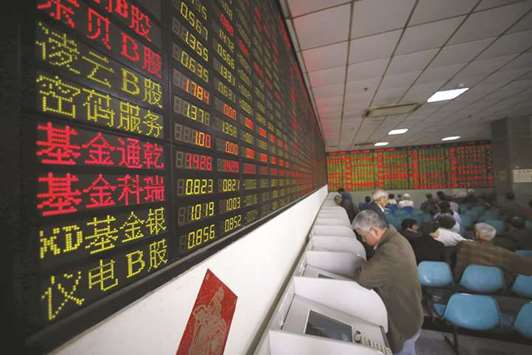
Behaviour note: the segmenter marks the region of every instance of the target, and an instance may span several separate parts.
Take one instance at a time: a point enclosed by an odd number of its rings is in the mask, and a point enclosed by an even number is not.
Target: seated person
[[[365,202],[360,202],[358,207],[360,211],[368,209],[371,202],[371,197],[369,196],[365,196],[364,201]]]
[[[477,223],[475,226],[475,241],[468,241],[460,242],[457,247],[456,264],[454,268],[454,276],[458,281],[467,266],[471,264],[500,267],[504,272],[507,286],[511,285],[516,274],[532,275],[532,257],[521,256],[503,248],[495,246],[493,242],[495,238],[496,232],[495,228],[488,224],[484,223]]]
[[[412,247],[418,264],[423,261],[448,261],[451,265],[451,248],[454,249],[454,247],[447,248],[440,242],[434,239],[430,234],[437,229],[437,225],[432,222],[426,222],[421,225],[420,231],[420,237],[410,241]]]
[[[403,193],[401,200],[398,204],[399,208],[405,208],[407,207],[414,208],[414,202],[411,198],[410,194],[406,193],[404,195]]]
[[[347,213],[350,222],[351,222],[358,212],[353,205],[352,201],[347,199],[340,195],[336,195],[333,200],[337,203],[336,204],[344,208]]]
[[[395,199],[395,195],[392,193],[391,192],[388,196],[388,205],[397,205],[397,201]]]
[[[415,239],[421,237],[421,233],[419,230],[419,226],[416,220],[411,218],[407,218],[402,221],[401,226],[401,235],[402,235],[410,242],[411,242]]]
[[[445,215],[453,216],[452,217],[455,222],[452,229],[451,230],[459,234],[461,231],[461,218],[459,214],[458,213],[451,210],[450,203],[447,201],[442,201],[444,202],[440,202],[439,206],[440,212],[439,212],[434,215],[434,220],[438,220],[440,216]]]
[[[525,221],[522,217],[518,216],[513,216],[507,223],[508,228],[507,229],[503,236],[497,236],[497,237],[494,243],[496,245],[513,251],[521,249],[532,249],[532,231],[525,228],[526,226]]]
[[[337,191],[342,197],[344,199],[349,200],[353,205],[352,197],[350,193],[345,191],[346,190],[342,187],[339,187]]]
[[[439,212],[439,207],[437,201],[432,197],[434,196],[430,193],[429,192],[426,196],[426,201],[425,201],[421,204],[420,208],[423,212],[428,213],[433,216],[437,213]]]
[[[362,236],[363,240],[375,250],[374,256],[368,261],[363,263],[355,276],[355,281],[365,288],[374,289],[380,296],[387,310],[389,329],[387,335],[393,354],[415,354],[415,343],[420,334],[423,321],[422,295],[414,255],[408,242],[393,229],[388,228],[386,221],[376,212],[372,210],[361,211],[355,218],[353,224],[356,233]]]
[[[460,242],[466,240],[461,235],[451,230],[456,223],[453,217],[445,214],[440,216],[437,220],[439,227],[435,232],[431,233],[431,236],[436,240],[440,242],[447,247],[452,246],[456,246]]]

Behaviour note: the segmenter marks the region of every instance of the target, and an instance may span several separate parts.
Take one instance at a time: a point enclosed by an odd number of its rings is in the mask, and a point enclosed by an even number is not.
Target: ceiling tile
[[[511,62],[504,67],[506,68],[531,68],[532,70],[532,51],[528,51],[528,52],[522,54],[518,56]]]
[[[455,65],[435,67],[430,66],[420,77],[416,82],[416,84],[424,84],[444,81],[445,82],[451,79],[465,64],[457,64]]]
[[[409,25],[414,25],[443,19],[463,15],[469,13],[474,6],[479,0],[420,0],[415,10]]]
[[[346,85],[346,104],[349,100],[358,101],[363,100],[371,97],[375,91],[380,81],[380,78],[373,78],[365,80],[349,82]]]
[[[386,0],[363,0],[354,2],[351,38],[355,38],[367,36],[389,31],[403,28],[406,23],[408,17],[415,2],[414,0],[396,0],[392,1]]]
[[[310,72],[323,69],[327,69],[341,66],[345,66],[347,53],[347,42],[331,45],[303,51],[304,62],[308,71]]]
[[[532,29],[532,12],[531,12],[523,18],[517,23],[507,32],[509,33],[513,33],[522,31],[526,31]]]
[[[402,30],[398,30],[368,37],[357,39],[351,41],[349,57],[349,64],[389,58],[398,40]]]
[[[489,8],[502,6],[517,2],[523,0],[482,0],[482,1],[476,9],[475,7],[475,11],[484,10]]]
[[[458,74],[460,76],[482,75],[487,76],[492,72],[498,69],[513,58],[516,56],[502,56],[498,57],[486,59],[478,59],[472,62]]]
[[[372,107],[381,106],[392,105],[396,103],[407,89],[407,87],[402,87],[398,88],[384,89],[379,89],[372,103]]]
[[[441,47],[448,39],[463,19],[463,16],[440,21],[410,27],[406,30],[397,50],[396,54],[401,55]]]
[[[390,75],[387,74],[384,78],[380,88],[385,90],[395,88],[401,88],[406,89],[414,82],[421,72],[421,71],[417,72],[410,72],[402,74]]]
[[[438,49],[429,49],[431,50],[422,51],[404,55],[397,55],[393,57],[389,67],[388,66],[387,74],[398,74],[411,72],[418,71],[422,71],[425,67],[438,51]]]
[[[508,55],[514,54],[518,54],[526,50],[532,46],[532,30],[530,31],[520,32],[509,34],[502,36],[492,45],[484,52],[479,56],[479,59],[485,59]]]
[[[301,16],[301,15],[327,8],[341,4],[349,3],[351,1],[341,0],[288,0],[289,9],[292,17]]]
[[[313,93],[316,100],[323,98],[334,97],[339,96],[343,96],[344,86],[343,82],[342,84],[338,84],[323,86],[312,88]]]
[[[348,69],[347,82],[352,81],[363,80],[377,77],[381,77],[385,70],[389,59],[380,59],[378,60],[358,63],[349,65]]]
[[[527,11],[532,7],[532,2],[527,1],[525,2],[521,2],[510,5],[477,12],[471,15],[467,20],[460,28],[450,41],[449,44],[456,44],[498,36],[510,26]]]
[[[321,11],[293,19],[300,47],[303,50],[311,48],[330,44],[347,40],[349,29],[349,17],[350,5],[344,5]]]
[[[336,68],[314,71],[309,73],[310,81],[312,87],[318,87],[328,85],[344,83],[345,79],[345,67],[336,67]]]
[[[469,62],[491,43],[495,38],[495,37],[492,38],[476,41],[454,45],[445,46],[435,59],[431,62],[431,67],[445,66],[457,64],[465,64]]]

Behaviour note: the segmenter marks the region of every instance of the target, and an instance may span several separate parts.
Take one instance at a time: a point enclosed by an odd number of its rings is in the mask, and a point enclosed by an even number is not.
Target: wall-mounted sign
[[[513,183],[532,183],[532,169],[514,169],[513,172]]]
[[[221,355],[223,354],[236,306],[237,296],[221,281],[209,270],[207,270],[196,300],[180,342],[176,355]]]

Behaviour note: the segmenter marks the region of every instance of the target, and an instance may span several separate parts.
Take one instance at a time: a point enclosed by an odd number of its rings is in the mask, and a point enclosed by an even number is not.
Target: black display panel
[[[57,346],[234,241],[327,183],[323,140],[276,0],[167,0],[36,0],[15,6],[10,21],[11,47],[5,48],[14,67],[12,90],[21,93],[7,105],[11,112],[5,144],[13,151],[12,191],[8,191],[10,230],[6,251],[12,273],[8,300],[15,338],[26,353],[41,353]]]

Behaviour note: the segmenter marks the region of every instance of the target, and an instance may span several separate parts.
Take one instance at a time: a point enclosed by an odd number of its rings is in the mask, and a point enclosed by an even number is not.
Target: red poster
[[[184,332],[178,349],[176,355],[219,355],[223,354],[232,320],[236,305],[237,296],[209,270],[207,271],[196,300]]]

